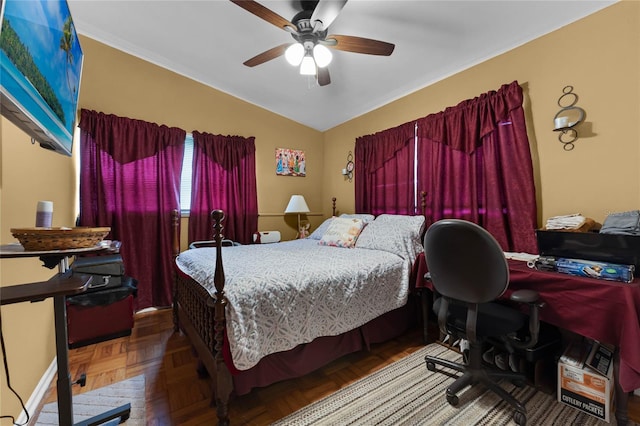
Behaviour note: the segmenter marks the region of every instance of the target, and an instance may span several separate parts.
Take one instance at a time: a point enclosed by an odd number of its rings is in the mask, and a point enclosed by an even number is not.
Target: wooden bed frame
[[[228,406],[231,395],[234,390],[234,381],[223,352],[226,325],[225,312],[227,301],[224,290],[225,278],[221,251],[223,236],[223,227],[224,213],[220,210],[216,210],[211,213],[214,224],[214,238],[216,250],[216,266],[214,277],[216,292],[212,295],[200,285],[194,285],[192,279],[181,272],[174,263],[175,283],[173,305],[174,329],[177,332],[181,330],[188,336],[199,358],[199,374],[204,375],[208,374],[212,380],[212,403],[216,408],[219,425],[229,425]],[[180,213],[175,209],[172,213],[172,232],[174,259],[180,252]],[[398,318],[403,318],[409,312],[414,312],[408,302],[406,307],[386,314],[393,318],[392,323],[399,323]],[[327,361],[318,360],[312,361],[321,364],[313,367],[318,368],[342,355],[333,353]],[[360,329],[355,329],[348,338],[363,338],[364,334]],[[336,216],[336,197],[332,201],[332,215]],[[424,193],[421,194],[423,211],[425,206]],[[342,354],[353,352],[352,348],[345,350]],[[317,347],[314,347],[313,353],[318,353]],[[369,331],[378,326],[369,326]],[[329,347],[336,344],[333,340]],[[295,376],[281,378],[283,380]],[[360,328],[365,328],[369,323]],[[315,341],[307,345],[313,345]]]

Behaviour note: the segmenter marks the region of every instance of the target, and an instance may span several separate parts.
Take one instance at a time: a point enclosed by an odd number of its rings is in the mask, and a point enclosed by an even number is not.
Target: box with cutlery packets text
[[[613,384],[613,349],[607,345],[603,345],[594,341],[584,339],[580,341],[575,341],[570,343],[558,362],[558,382],[557,395],[558,401],[584,412],[606,422],[610,422],[610,416],[612,408]]]

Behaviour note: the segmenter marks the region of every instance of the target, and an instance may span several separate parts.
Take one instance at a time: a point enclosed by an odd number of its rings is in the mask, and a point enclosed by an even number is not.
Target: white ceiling
[[[290,35],[227,0],[144,0],[132,1],[110,0],[68,0],[78,33],[148,61],[320,131],[326,130],[559,28],[612,4],[616,0],[598,1],[579,0],[495,1],[478,0],[464,1],[349,0],[329,29],[329,33],[364,37],[395,43],[395,50],[389,57],[360,54],[333,50],[333,62],[329,65],[331,85],[319,87],[312,77],[302,76],[281,57],[252,68],[243,65],[244,61],[272,47],[294,41]],[[290,21],[301,8],[297,0],[261,0],[261,4]]]

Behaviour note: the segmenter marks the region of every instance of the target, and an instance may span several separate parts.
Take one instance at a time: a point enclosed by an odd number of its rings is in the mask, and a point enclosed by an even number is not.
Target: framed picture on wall
[[[306,160],[304,151],[285,148],[276,148],[275,152],[276,172],[277,175],[286,176],[306,176]]]

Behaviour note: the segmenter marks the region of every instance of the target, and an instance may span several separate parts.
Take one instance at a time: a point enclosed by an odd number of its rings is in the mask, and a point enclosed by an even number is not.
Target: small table
[[[77,254],[94,253],[110,250],[110,244],[101,244],[91,248],[43,251],[25,251],[20,244],[0,245],[0,258],[11,258],[38,257],[50,269],[58,265],[58,274],[47,281],[0,287],[0,304],[4,305],[13,303],[41,301],[52,296],[54,300],[54,310],[58,380],[57,378],[58,413],[59,425],[64,426],[73,425],[72,383],[68,363],[68,340],[67,329],[66,296],[84,292],[91,280],[91,276],[72,274],[69,268],[69,257]],[[119,422],[113,419],[127,420],[132,406],[128,403],[76,424],[76,426],[86,426],[103,424],[110,421]]]

